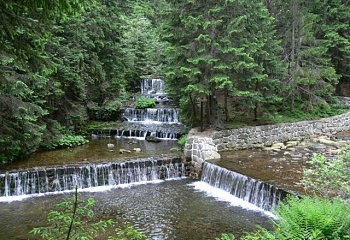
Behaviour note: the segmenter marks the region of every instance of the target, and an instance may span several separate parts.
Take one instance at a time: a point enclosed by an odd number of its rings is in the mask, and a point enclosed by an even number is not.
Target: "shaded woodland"
[[[232,126],[238,121],[264,123],[285,121],[285,116],[298,119],[328,116],[342,111],[336,96],[346,95],[345,87],[349,82],[350,40],[350,2],[342,0],[311,1],[293,0],[268,0],[172,1],[168,0],[148,1],[115,0],[95,1],[86,0],[54,1],[45,0],[41,1],[0,0],[0,162],[4,163],[25,157],[40,149],[50,149],[59,147],[63,140],[83,142],[79,135],[83,135],[82,127],[92,121],[116,121],[123,107],[137,92],[142,78],[160,76],[166,81],[168,93],[179,107],[184,122],[191,127],[196,127],[204,120],[206,127],[218,129]],[[204,102],[204,119],[200,119],[200,100]]]

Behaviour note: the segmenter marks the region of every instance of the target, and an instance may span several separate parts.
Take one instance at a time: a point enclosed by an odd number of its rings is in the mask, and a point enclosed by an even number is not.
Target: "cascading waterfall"
[[[179,123],[178,112],[176,109],[172,108],[154,108],[142,109],[126,108],[124,112],[123,117],[129,121],[137,122],[138,121],[151,121],[165,123]]]
[[[27,195],[52,192],[72,190],[77,186],[82,189],[103,186],[113,186],[117,185],[152,181],[164,179],[171,179],[185,176],[185,166],[180,160],[174,159],[170,161],[154,160],[146,159],[148,160],[138,160],[115,163],[92,164],[81,166],[68,166],[49,168],[39,168],[28,170],[22,170],[15,172],[0,173],[0,197],[5,197]]]
[[[149,98],[155,98],[158,103],[163,103],[153,108],[140,109],[132,108],[125,108],[122,115],[123,122],[123,126],[118,126],[117,129],[113,129],[114,136],[119,137],[129,137],[144,138],[147,136],[153,136],[162,139],[169,139],[176,140],[181,137],[185,127],[179,120],[179,113],[177,109],[167,104],[170,100],[166,96],[164,89],[165,85],[163,80],[157,78],[143,79],[141,82],[141,94]]]
[[[236,197],[253,204],[264,210],[270,210],[277,206],[278,202],[286,197],[288,193],[281,189],[279,189],[272,185],[263,182],[229,170],[207,162],[205,162],[203,168],[201,177],[201,181],[205,182],[212,186],[230,193],[231,194]]]
[[[141,93],[144,95],[163,95],[165,94],[164,89],[164,82],[162,79],[156,78],[151,78],[149,79],[143,79],[141,83]]]

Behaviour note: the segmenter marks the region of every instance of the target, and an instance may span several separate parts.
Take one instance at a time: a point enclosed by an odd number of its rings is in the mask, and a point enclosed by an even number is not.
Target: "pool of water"
[[[173,239],[179,240],[214,239],[224,232],[232,232],[238,237],[244,232],[252,231],[259,225],[270,228],[270,217],[263,212],[238,199],[227,196],[227,193],[218,191],[208,186],[197,187],[198,182],[187,178],[152,183],[111,188],[103,191],[96,189],[80,193],[82,198],[93,197],[96,201],[95,211],[98,218],[111,218],[118,221],[127,221],[153,239]],[[65,149],[43,152],[35,154],[26,160],[2,167],[3,170],[16,169],[38,166],[63,165],[69,163],[86,163],[116,161],[155,156],[172,153],[171,149],[179,147],[176,141],[168,140],[157,143],[134,139],[112,139],[97,139],[86,145],[71,149]],[[220,152],[222,159],[214,163],[218,165],[254,178],[259,179],[286,189],[294,189],[294,182],[300,178],[304,161],[276,155],[272,156],[268,152],[260,151],[245,150],[230,152]],[[0,239],[36,239],[27,233],[34,227],[45,225],[47,213],[58,203],[65,197],[69,197],[73,193],[59,193],[59,194],[30,197],[21,201],[5,202],[0,202]],[[119,148],[130,149],[130,153],[119,154]],[[132,148],[140,148],[142,152],[134,152]],[[107,148],[108,143],[114,144],[114,148]]]
[[[301,188],[296,186],[296,183],[301,179],[303,171],[307,164],[307,158],[294,158],[290,156],[286,156],[280,153],[274,153],[272,156],[271,152],[260,150],[240,150],[234,151],[220,152],[221,159],[216,161],[210,161],[222,167],[262,181],[283,189],[288,191],[297,192],[303,192]]]
[[[29,157],[28,159],[0,166],[0,170],[7,170],[28,168],[40,166],[45,166],[71,164],[104,162],[117,161],[123,161],[129,159],[157,156],[164,154],[181,154],[181,152],[172,150],[180,147],[176,140],[163,140],[158,143],[135,139],[125,138],[101,138],[99,139],[91,140],[90,142],[84,145],[73,148],[67,148],[50,151],[44,151],[36,153]],[[125,149],[131,151],[129,152],[120,153],[120,149]],[[113,143],[114,147],[110,148],[106,145]],[[134,148],[138,148],[142,150],[139,152],[134,151]]]
[[[224,192],[219,192],[209,186],[196,186],[197,182],[190,179],[179,179],[139,185],[130,185],[102,191],[95,190],[80,193],[81,198],[93,197],[96,201],[95,211],[98,218],[109,218],[119,221],[128,221],[137,229],[153,239],[182,240],[187,239],[191,240],[214,239],[224,232],[231,232],[238,236],[247,231],[252,231],[256,229],[256,224],[270,228],[270,218],[263,212],[257,209],[252,205],[247,204],[238,199],[227,197]],[[5,202],[0,202],[0,225],[1,239],[36,239],[27,233],[34,227],[45,225],[46,215],[53,206],[64,198],[70,197],[72,193],[31,197],[21,201]]]

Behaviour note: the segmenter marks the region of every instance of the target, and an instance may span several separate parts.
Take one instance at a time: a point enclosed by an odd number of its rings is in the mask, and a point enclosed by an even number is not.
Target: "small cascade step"
[[[175,140],[179,139],[182,135],[184,131],[185,127],[182,123],[166,124],[152,124],[136,122],[124,122],[123,125],[119,125],[118,127],[101,130],[98,130],[95,134],[100,137],[106,136],[118,138],[122,137],[126,137],[142,139],[144,140],[147,136],[153,136],[165,140]]]
[[[176,109],[172,108],[150,108],[144,109],[126,108],[123,114],[123,118],[127,120],[128,121],[138,122],[143,121],[151,121],[165,123],[178,123],[179,121],[178,112]]]
[[[232,171],[226,169],[218,166],[211,163],[205,162],[203,168],[201,177],[201,181],[205,182],[212,186],[228,192],[234,196],[241,199],[253,204],[264,210],[270,210],[276,207],[279,201],[285,198],[289,193],[272,185],[263,182]]]
[[[185,130],[186,126],[179,121],[179,113],[177,109],[173,107],[165,107],[164,103],[169,101],[164,90],[165,84],[163,80],[159,78],[150,78],[141,80],[141,94],[147,97],[156,99],[158,103],[162,103],[160,107],[142,109],[130,108],[125,108],[121,118],[124,121],[123,126],[119,126],[114,129],[109,129],[108,136],[121,137],[132,137],[140,139],[146,139],[147,136],[152,136],[160,139],[171,140],[176,140],[180,138]],[[95,133],[98,135],[102,135],[102,133]]]
[[[166,93],[164,91],[164,87],[165,85],[163,80],[158,78],[150,78],[146,79],[143,79],[141,82],[141,94],[144,95],[166,95]]]
[[[65,166],[57,167],[39,168],[2,173],[0,175],[0,197],[7,197],[14,196],[29,195],[41,193],[56,192],[72,190],[77,186],[80,188],[87,188],[103,186],[113,186],[117,185],[166,179],[171,179],[181,177],[185,177],[185,166],[179,158],[164,160],[159,160],[145,159],[115,163],[93,164],[78,166]]]

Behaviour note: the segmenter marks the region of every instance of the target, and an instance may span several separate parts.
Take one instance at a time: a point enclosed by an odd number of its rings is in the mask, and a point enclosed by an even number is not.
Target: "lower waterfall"
[[[96,164],[91,164],[76,166],[77,165],[68,166],[37,168],[0,173],[0,197],[4,197],[28,195],[52,192],[58,192],[62,191],[73,190],[76,186],[82,189],[103,186],[113,186],[117,185],[151,181],[177,178],[185,176],[185,168],[184,163],[176,159],[170,160],[152,160],[148,159],[144,160],[136,160],[124,162],[116,162]]]
[[[205,162],[203,168],[201,176],[201,181],[206,183],[216,188],[220,189],[229,193],[234,196],[252,204],[264,210],[268,211],[272,209],[277,205],[279,201],[284,199],[287,195],[289,193],[272,185],[263,182],[232,171],[226,169],[218,166],[211,163]]]

